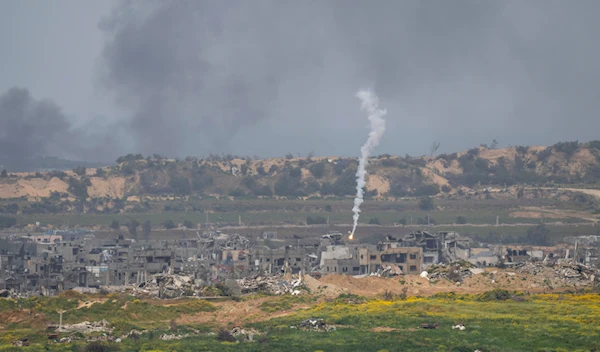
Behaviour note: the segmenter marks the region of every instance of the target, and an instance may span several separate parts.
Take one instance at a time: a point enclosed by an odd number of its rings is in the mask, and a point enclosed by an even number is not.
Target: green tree
[[[81,166],[73,169],[73,172],[80,176],[82,176],[86,175],[87,168]]]
[[[319,162],[312,165],[311,165],[309,169],[313,176],[318,179],[322,178],[324,175],[325,170],[325,166],[324,162]]]
[[[191,229],[197,228],[196,227],[196,226],[192,221],[188,220],[184,220],[183,224],[186,228]]]
[[[433,184],[429,185],[421,185],[417,187],[414,193],[414,196],[432,196],[438,194],[440,190],[439,186],[436,184]]]
[[[0,174],[0,178],[7,178],[8,176],[6,169],[3,169],[1,173]]]
[[[467,223],[467,219],[463,216],[458,216],[456,219],[456,224],[465,224]]]
[[[261,163],[256,169],[258,174],[261,176],[263,176],[267,175],[267,173],[263,165]]]
[[[256,195],[260,196],[264,196],[269,197],[273,196],[273,191],[270,186],[266,185],[264,185],[264,186],[256,190]]]
[[[544,224],[540,224],[534,227],[530,227],[527,231],[526,239],[529,244],[534,245],[541,246],[545,246],[549,245],[549,236],[550,232]]]
[[[228,194],[233,197],[241,197],[246,196],[246,192],[241,188],[235,188],[231,190],[230,190]]]
[[[114,221],[113,219],[110,225],[111,228],[115,230],[119,230],[120,229],[120,225],[118,220],[117,222],[116,218]]]
[[[133,219],[132,219],[128,226],[129,233],[134,236],[138,235],[137,234],[138,228],[140,225],[140,224],[137,220]]]
[[[0,216],[0,229],[10,228],[11,227],[16,225],[17,223],[17,221],[15,217],[7,216]]]
[[[325,217],[321,216],[308,216],[306,220],[306,222],[308,225],[317,224],[325,224],[327,223],[327,219]]]
[[[422,210],[431,210],[435,209],[435,205],[434,200],[432,197],[424,197],[420,199],[419,204],[419,208]]]
[[[163,223],[163,226],[167,229],[172,229],[176,227],[176,226],[173,221],[174,220],[169,219],[167,220]]]
[[[380,225],[381,225],[380,220],[376,217],[374,217],[369,220],[369,224]]]
[[[18,204],[16,203],[11,203],[6,206],[6,212],[12,214],[17,214],[20,208]]]
[[[143,224],[142,227],[142,232],[144,236],[144,238],[148,239],[152,229],[152,226],[150,220],[146,220]]]
[[[302,174],[302,172],[301,168],[297,167],[298,168],[292,168],[289,172],[290,177],[295,178],[300,178]]]
[[[104,177],[106,175],[106,171],[102,168],[97,168],[95,174],[96,177]]]
[[[173,193],[177,194],[178,195],[189,195],[191,192],[191,186],[190,182],[187,178],[178,176],[172,176],[169,181],[169,185],[172,189]]]
[[[68,187],[68,191],[76,197],[81,198],[87,198],[88,194],[87,187],[91,186],[91,182],[88,178],[84,178],[80,180],[78,180],[75,178],[69,178],[67,181]]]

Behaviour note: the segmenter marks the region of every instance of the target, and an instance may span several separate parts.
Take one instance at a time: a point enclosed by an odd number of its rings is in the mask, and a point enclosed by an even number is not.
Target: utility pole
[[[59,315],[59,326],[58,330],[61,331],[62,329],[62,325],[63,313],[66,311],[61,309],[62,310],[58,311]]]

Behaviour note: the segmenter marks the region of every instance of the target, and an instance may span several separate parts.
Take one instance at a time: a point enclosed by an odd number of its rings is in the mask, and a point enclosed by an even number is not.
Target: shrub
[[[273,192],[270,186],[266,185],[260,188],[259,188],[255,191],[256,195],[260,196],[264,196],[269,197],[273,196]]]
[[[496,290],[488,291],[479,295],[478,300],[481,301],[503,301],[508,299],[512,296],[510,292],[506,290],[500,289],[494,289]]]
[[[528,146],[516,146],[515,148],[518,154],[526,154],[528,152],[529,148]]]
[[[176,226],[173,221],[174,220],[169,219],[167,220],[163,223],[163,226],[167,229],[172,229],[176,227]]]
[[[456,224],[465,224],[467,223],[467,219],[463,216],[458,216],[456,219]]]
[[[325,224],[327,223],[327,219],[323,216],[308,216],[306,220],[307,225],[318,224]]]
[[[324,162],[320,162],[312,165],[311,165],[309,169],[313,176],[318,179],[323,177],[324,176],[325,166]]]
[[[239,188],[235,188],[231,190],[230,189],[229,196],[236,197],[241,197],[246,196],[246,192],[243,189]]]
[[[369,219],[369,224],[381,225],[380,220],[376,217]]]
[[[68,184],[68,191],[76,197],[81,198],[87,198],[88,194],[87,187],[91,186],[91,182],[88,178],[84,178],[80,180],[78,180],[74,178],[69,178],[67,182]]]
[[[0,229],[10,228],[11,227],[16,225],[17,224],[17,220],[15,217],[7,216],[0,216]]]
[[[555,151],[563,153],[567,155],[568,156],[572,156],[579,148],[579,142],[577,141],[573,141],[571,142],[561,142],[557,143],[551,147],[555,150]]]
[[[84,351],[87,352],[101,352],[116,351],[115,347],[101,342],[99,341],[93,341],[85,346]]]
[[[191,186],[190,182],[187,178],[178,176],[172,176],[170,180],[169,181],[169,185],[174,193],[178,195],[189,195],[191,192]]]
[[[600,140],[594,140],[589,142],[588,143],[588,147],[592,149],[595,149],[600,150]]]
[[[421,196],[432,196],[438,194],[440,190],[439,186],[436,184],[433,184],[429,185],[422,185],[418,186],[414,192],[414,196],[420,197]]]
[[[216,337],[217,340],[223,342],[236,342],[236,340],[234,336],[228,331],[224,329],[223,329],[219,331]]]
[[[420,199],[419,204],[419,208],[422,210],[432,210],[436,207],[435,206],[433,198],[429,197],[424,197]]]

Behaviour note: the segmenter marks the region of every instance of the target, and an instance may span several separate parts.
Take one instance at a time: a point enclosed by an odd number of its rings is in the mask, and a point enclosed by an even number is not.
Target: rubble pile
[[[32,296],[38,296],[33,292],[28,293],[30,294],[24,294],[18,293],[11,289],[0,289],[0,298],[10,298],[15,299],[24,298],[28,298]]]
[[[310,318],[309,319],[302,321],[299,325],[300,328],[304,330],[315,331],[324,331],[328,332],[337,330],[335,326],[330,326],[325,323],[324,319]],[[294,326],[293,326],[290,328],[298,328]]]
[[[378,276],[383,277],[390,277],[394,276],[403,275],[404,274],[400,268],[396,265],[395,264],[391,264],[384,268]]]
[[[430,323],[425,324],[421,324],[420,327],[422,329],[438,329],[439,327],[438,323],[436,322],[437,323],[429,324]]]
[[[575,285],[592,285],[600,283],[600,270],[592,267],[577,263],[563,263],[547,265],[543,264],[543,262],[538,262],[534,263],[531,262],[525,263],[517,267],[518,272],[533,275],[540,275],[550,279],[564,282]]]
[[[188,334],[181,335],[171,334],[162,334],[159,338],[159,339],[164,341],[179,340],[191,336]]]
[[[432,267],[427,271],[422,273],[421,276],[429,279],[430,280],[434,280],[445,279],[454,282],[461,282],[465,279],[472,276],[473,274],[472,270],[468,267],[463,266],[457,263],[446,265],[437,265]]]
[[[112,330],[109,326],[111,325],[107,321],[103,319],[103,320],[96,322],[91,322],[85,321],[80,323],[63,325],[63,326],[58,328],[57,331],[62,332],[78,332],[82,333],[103,332],[112,332]]]
[[[134,295],[142,293],[150,295],[154,297],[169,299],[187,296],[196,296],[199,289],[195,284],[194,280],[191,276],[187,276],[170,274],[155,274],[147,281],[142,283],[132,292]]]
[[[257,275],[252,277],[239,279],[237,282],[241,288],[242,293],[263,292],[275,295],[282,295],[288,293],[293,295],[297,295],[301,292],[299,289],[303,284],[302,279],[301,278],[289,280],[285,280],[282,275],[264,276]]]
[[[257,331],[253,329],[245,329],[238,327],[234,327],[231,332],[231,335],[235,337],[237,341],[254,341],[254,337],[259,335],[261,334]]]
[[[15,347],[20,347],[29,346],[29,342],[28,339],[20,339],[22,340],[17,340],[12,342],[12,345]]]

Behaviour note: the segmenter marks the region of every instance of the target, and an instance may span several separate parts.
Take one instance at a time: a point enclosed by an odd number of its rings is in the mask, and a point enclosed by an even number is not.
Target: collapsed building
[[[443,232],[415,231],[400,237],[389,235],[377,244],[360,244],[355,241],[349,241],[339,232],[330,232],[316,237],[282,239],[271,231],[252,239],[237,233],[228,234],[208,229],[190,238],[159,240],[135,240],[119,235],[112,238],[97,238],[88,231],[68,231],[22,236],[13,236],[0,240],[0,288],[21,294],[36,294],[51,295],[64,290],[77,288],[81,290],[132,287],[154,292],[161,297],[176,296],[190,287],[202,287],[245,279],[241,291],[267,285],[275,292],[290,292],[292,285],[280,277],[291,275],[301,276],[306,273],[313,275],[339,274],[344,275],[390,275],[419,274],[430,266],[464,260],[480,268],[501,263],[512,266],[527,262],[538,261],[550,264],[563,262],[589,265],[598,260],[597,247],[592,239],[576,241],[573,250],[566,249],[562,251],[532,247],[506,246],[475,247],[472,240],[455,232]],[[171,292],[160,286],[167,282],[174,282],[183,288]]]

